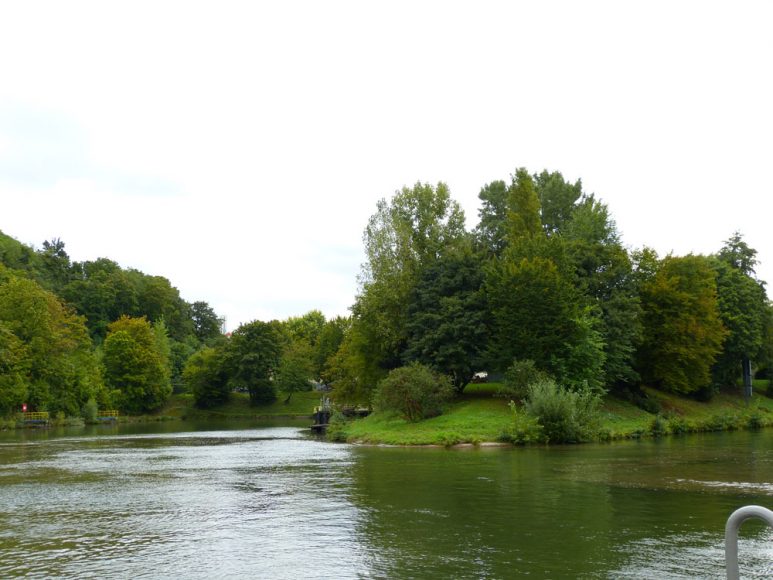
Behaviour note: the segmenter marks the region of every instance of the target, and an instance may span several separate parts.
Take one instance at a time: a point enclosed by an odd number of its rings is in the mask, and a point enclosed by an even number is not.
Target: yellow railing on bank
[[[49,419],[49,412],[26,412],[22,413],[22,417],[25,422],[47,422]]]

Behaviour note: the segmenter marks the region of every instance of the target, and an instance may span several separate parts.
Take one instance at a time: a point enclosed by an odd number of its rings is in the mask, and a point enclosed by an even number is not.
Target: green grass
[[[288,417],[311,416],[315,406],[319,405],[321,394],[310,390],[309,392],[297,392],[293,394],[289,402],[285,404],[286,395],[280,392],[276,401],[268,405],[250,406],[249,397],[246,393],[231,393],[230,399],[226,404],[210,409],[199,409],[194,406],[193,397],[189,394],[179,394],[173,395],[164,407],[158,411],[158,415],[188,419],[199,418],[242,419],[260,417]]]
[[[601,439],[637,438],[690,432],[752,428],[773,425],[773,400],[761,395],[761,388],[757,388],[751,405],[747,407],[739,389],[719,393],[709,402],[702,402],[645,388],[648,397],[656,401],[661,409],[660,413],[650,413],[625,400],[612,396],[606,397],[602,409]],[[374,414],[366,418],[350,422],[344,428],[346,441],[399,445],[451,445],[459,443],[477,443],[498,441],[505,430],[513,424],[513,416],[506,399],[493,397],[500,385],[489,383],[468,386],[463,395],[451,404],[443,415],[414,423],[408,422],[394,415]]]

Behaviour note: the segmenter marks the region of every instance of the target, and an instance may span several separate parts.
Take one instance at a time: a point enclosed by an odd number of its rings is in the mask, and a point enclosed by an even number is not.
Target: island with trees
[[[607,205],[555,171],[532,174],[521,167],[509,178],[482,186],[477,227],[467,230],[465,215],[445,184],[416,183],[379,202],[363,233],[366,258],[359,277],[359,291],[347,317],[326,318],[318,309],[283,321],[251,321],[224,335],[222,321],[206,301],[186,302],[167,278],[124,268],[108,258],[73,263],[60,239],[49,240],[36,250],[0,232],[0,415],[8,427],[16,424],[23,405],[61,420],[93,417],[96,409],[116,409],[124,416],[163,414],[176,407],[186,416],[239,407],[243,416],[309,414],[322,387],[336,408],[328,430],[330,439],[390,443],[567,442],[773,425],[773,400],[767,397],[773,359],[773,308],[755,271],[756,253],[737,231],[711,255],[659,256],[652,248],[625,248]],[[747,402],[740,385],[743,363],[753,370],[758,396]],[[373,408],[371,416],[353,422],[338,411],[353,407]]]

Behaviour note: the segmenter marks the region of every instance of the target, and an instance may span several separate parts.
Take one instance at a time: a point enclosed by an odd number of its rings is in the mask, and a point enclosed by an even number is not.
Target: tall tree
[[[533,238],[543,233],[540,215],[540,203],[533,179],[524,168],[519,168],[513,176],[511,185],[508,189],[508,202],[507,225],[508,239],[511,245],[520,238]]]
[[[171,394],[172,390],[168,368],[160,351],[159,341],[150,323],[144,318],[133,318],[124,316],[108,326],[108,334],[103,346],[103,360],[106,382],[114,390],[119,407],[129,414],[139,414],[157,409],[163,405]]]
[[[488,337],[487,312],[484,292],[482,288],[483,276],[480,259],[469,250],[463,250],[458,253],[444,256],[425,269],[412,293],[407,306],[408,319],[407,328],[408,334],[406,348],[403,356],[405,363],[420,362],[450,377],[457,392],[461,392],[473,377],[474,373],[482,368]]]
[[[202,408],[208,408],[223,404],[228,401],[231,391],[228,380],[229,379],[224,358],[224,349],[219,347],[204,347],[189,357],[182,374],[184,382],[193,395],[196,406]]]
[[[745,358],[758,364],[763,359],[764,330],[767,313],[767,298],[764,285],[754,278],[754,270],[756,251],[744,242],[740,233],[736,232],[724,245],[712,263],[717,277],[717,291],[719,311],[722,322],[728,332],[722,351],[713,369],[714,381],[720,385],[733,385],[741,373],[742,362]]]
[[[230,341],[226,350],[226,363],[231,379],[232,386],[245,389],[249,392],[251,404],[255,405],[269,403],[276,399],[276,390],[272,381],[280,363],[283,343],[283,338],[278,324],[254,321],[239,326],[232,334]]]
[[[544,231],[549,235],[562,232],[573,216],[576,203],[582,198],[583,194],[581,181],[577,180],[574,184],[567,182],[559,172],[549,172],[544,170],[540,173],[534,175],[535,188],[540,202],[541,212],[541,219]]]
[[[695,392],[709,385],[711,379],[710,370],[720,351],[727,332],[721,322],[718,305],[715,274],[711,267],[710,260],[703,256],[690,255],[682,257],[666,257],[653,277],[644,283],[642,289],[643,325],[643,341],[639,353],[640,372],[644,381],[674,392],[686,394]]]
[[[195,301],[191,306],[190,314],[192,319],[194,332],[199,342],[204,343],[218,338],[221,334],[221,329],[223,325],[223,319],[219,317],[211,306],[206,301]]]
[[[389,369],[399,366],[407,335],[407,315],[405,305],[423,270],[447,252],[462,244],[466,238],[463,213],[458,203],[452,200],[447,186],[440,182],[436,187],[420,183],[411,188],[405,188],[395,194],[391,201],[381,200],[365,231],[364,237],[367,260],[363,267],[361,278],[362,288],[353,308],[353,326],[357,328],[358,348],[374,372],[373,376],[363,377],[363,381],[372,385]]]
[[[24,368],[23,375],[27,383],[28,402],[34,408],[56,412],[61,411],[69,415],[79,415],[81,408],[89,398],[103,398],[102,381],[83,319],[75,314],[54,295],[32,280],[11,275],[5,277],[5,282],[0,282],[0,323],[4,328],[6,348],[15,361],[12,366],[17,369],[12,383],[18,388],[18,370]],[[9,332],[16,338],[7,337]]]

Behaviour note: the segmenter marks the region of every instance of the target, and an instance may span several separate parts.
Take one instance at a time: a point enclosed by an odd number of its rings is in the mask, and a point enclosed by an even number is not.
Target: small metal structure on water
[[[315,433],[321,434],[325,432],[330,420],[333,410],[331,402],[327,396],[322,396],[319,406],[315,407],[313,415],[313,423],[310,429]],[[345,407],[339,410],[344,416],[351,417],[364,417],[370,414],[370,410],[365,408]]]
[[[23,412],[22,415],[23,425],[30,427],[47,427],[49,424],[49,412]]]
[[[313,424],[310,429],[315,433],[324,433],[329,421],[331,413],[331,409],[330,398],[323,396],[320,401],[320,406],[315,407],[313,415]]]
[[[769,526],[773,527],[773,511],[763,507],[755,505],[751,505],[740,508],[731,514],[726,524],[725,531],[725,551],[727,576],[728,580],[739,580],[738,552],[738,532],[742,523],[751,518],[759,518],[766,522]]]

